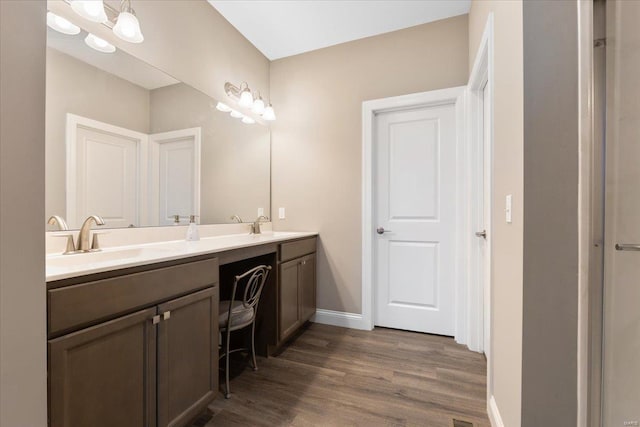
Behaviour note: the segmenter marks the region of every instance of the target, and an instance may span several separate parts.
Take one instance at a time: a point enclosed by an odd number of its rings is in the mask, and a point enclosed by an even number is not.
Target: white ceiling
[[[350,41],[468,13],[470,8],[471,0],[316,0],[312,1],[296,0],[208,0],[221,14],[269,59],[273,60]]]

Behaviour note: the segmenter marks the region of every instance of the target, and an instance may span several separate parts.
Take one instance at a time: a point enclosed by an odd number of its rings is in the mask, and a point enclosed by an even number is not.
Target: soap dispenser
[[[195,219],[197,215],[191,215],[190,218],[190,222],[187,231],[186,237],[186,241],[196,241],[200,240],[199,233]]]

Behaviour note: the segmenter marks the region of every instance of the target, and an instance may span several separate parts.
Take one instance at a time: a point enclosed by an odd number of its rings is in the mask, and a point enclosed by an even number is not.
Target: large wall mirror
[[[228,223],[235,214],[249,222],[261,212],[270,213],[270,130],[259,123],[248,124],[216,109],[217,101],[201,92],[124,52],[102,53],[88,47],[84,42],[85,32],[75,36],[65,35],[48,28],[46,74],[46,214],[65,217],[70,228],[78,228],[89,214],[101,215],[109,228],[172,225],[177,214],[183,224],[190,215],[197,215],[199,224]]]

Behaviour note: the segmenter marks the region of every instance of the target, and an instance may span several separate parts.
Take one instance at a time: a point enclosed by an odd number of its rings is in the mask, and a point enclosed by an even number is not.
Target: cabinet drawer
[[[123,313],[160,302],[170,298],[212,285],[219,281],[218,260],[214,258],[167,267],[55,289],[48,291],[48,334],[54,335]]]
[[[295,242],[284,243],[280,245],[280,261],[284,262],[289,260],[303,256],[308,254],[316,252],[316,236],[308,239],[293,241]]]

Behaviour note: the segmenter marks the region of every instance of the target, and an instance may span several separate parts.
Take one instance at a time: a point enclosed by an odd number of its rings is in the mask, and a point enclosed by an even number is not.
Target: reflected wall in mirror
[[[71,228],[78,228],[89,214],[102,215],[108,228],[168,225],[174,224],[174,215],[180,215],[180,223],[187,223],[189,215],[198,215],[200,224],[229,223],[233,214],[251,222],[261,209],[268,215],[270,211],[270,130],[261,124],[247,124],[215,109],[217,101],[155,68],[119,50],[112,54],[94,52],[83,43],[84,35],[67,36],[48,29],[46,84],[46,214],[64,216]]]

